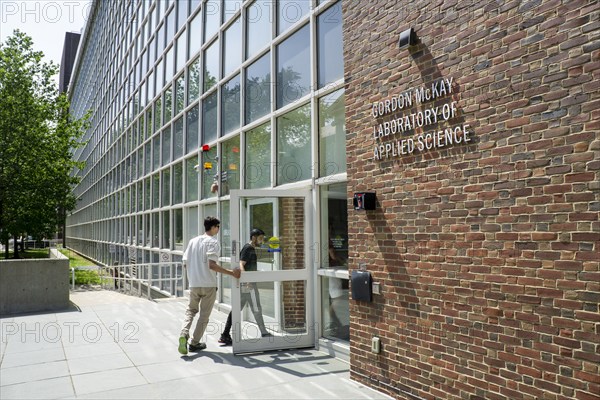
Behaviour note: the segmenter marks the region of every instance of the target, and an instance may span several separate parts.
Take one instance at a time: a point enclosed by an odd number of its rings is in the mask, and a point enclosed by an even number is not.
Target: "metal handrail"
[[[172,297],[178,297],[178,288],[181,287],[182,295],[185,288],[185,273],[183,273],[183,268],[179,269],[182,264],[181,262],[160,262],[156,263],[146,263],[123,265],[103,266],[97,267],[103,288],[111,287],[117,289],[124,289],[131,293],[137,292],[138,296],[142,297],[142,287],[146,285],[146,292],[148,300],[152,298],[151,294],[153,290]],[[158,278],[153,277],[153,267],[158,266]],[[161,283],[168,282],[169,291],[164,290]],[[168,274],[163,275],[163,267],[168,267]],[[133,290],[137,287],[137,291]]]

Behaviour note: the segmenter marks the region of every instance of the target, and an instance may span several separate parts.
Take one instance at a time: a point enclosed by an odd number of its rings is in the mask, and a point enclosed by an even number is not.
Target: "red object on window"
[[[202,144],[201,150],[204,151],[208,151],[210,150],[210,146],[208,144],[204,144],[203,146]]]

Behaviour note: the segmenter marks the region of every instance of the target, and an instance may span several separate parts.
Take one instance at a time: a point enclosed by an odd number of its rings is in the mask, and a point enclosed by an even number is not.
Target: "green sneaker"
[[[179,345],[178,350],[180,354],[185,355],[188,353],[187,339],[185,336],[181,336],[179,339]]]

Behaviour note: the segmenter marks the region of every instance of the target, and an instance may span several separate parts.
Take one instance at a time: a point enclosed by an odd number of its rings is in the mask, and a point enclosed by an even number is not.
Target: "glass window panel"
[[[160,177],[159,173],[157,173],[152,176],[152,208],[159,208],[160,206]]]
[[[157,63],[156,70],[156,86],[157,92],[160,92],[164,86],[164,68],[163,59],[162,59]]]
[[[221,187],[221,195],[228,195],[232,189],[239,189],[240,185],[240,140],[239,135],[235,137],[222,143],[222,151],[221,156],[222,160],[221,167],[221,178],[219,184]]]
[[[190,57],[196,54],[200,51],[202,42],[202,12],[198,12],[190,22],[189,35],[189,47]]]
[[[311,1],[286,0],[278,0],[278,34],[280,34],[299,21],[310,11]]]
[[[165,43],[168,44],[173,40],[174,34],[176,29],[175,14],[174,9],[172,9],[167,16],[167,17],[165,21],[166,39]]]
[[[246,60],[257,54],[259,50],[263,49],[269,42],[272,38],[272,27],[271,22],[273,19],[273,4],[270,0],[266,1],[259,0],[251,4],[246,10],[247,29],[246,46]]]
[[[217,32],[220,26],[221,22],[221,15],[220,0],[207,0],[204,6],[204,11],[205,33],[204,40],[207,41]]]
[[[216,91],[204,99],[202,103],[203,110],[202,123],[202,134],[203,138],[202,143],[205,144],[211,143],[217,139],[217,120],[218,116],[217,111],[217,93]]]
[[[188,104],[190,104],[197,100],[199,96],[200,90],[199,83],[200,85],[200,59],[198,58],[192,63],[188,69]]]
[[[221,212],[220,216],[221,226],[219,231],[221,238],[221,255],[225,257],[231,255],[231,240],[230,217],[230,201],[224,201],[220,203],[221,207]]]
[[[344,88],[319,99],[319,175],[322,176],[332,175],[346,171],[346,142],[344,100]]]
[[[173,168],[173,174],[172,203],[173,205],[182,203],[183,199],[182,192],[183,194],[183,163],[177,163]]]
[[[176,209],[173,211],[174,221],[174,225],[173,229],[174,233],[175,250],[183,251],[183,209]]]
[[[152,155],[151,142],[148,142],[145,146],[145,174],[149,174],[152,170],[152,165],[151,163],[152,159]]]
[[[178,1],[176,2],[177,10],[177,30],[181,29],[184,26],[188,16],[188,1]]]
[[[285,114],[277,119],[277,185],[299,181],[311,178],[311,146],[310,123],[310,103]]]
[[[340,278],[323,276],[321,278],[321,294],[322,336],[331,339],[339,339],[349,341],[349,297],[348,286],[349,280]]]
[[[183,122],[184,120],[182,115],[178,120],[176,120],[174,125],[173,148],[173,160],[177,159],[183,155],[183,150],[184,124]]]
[[[280,108],[297,100],[309,92],[310,88],[310,54],[310,48],[309,25],[306,25],[279,45],[277,51],[277,106]]]
[[[328,9],[318,17],[317,27],[318,37],[318,84],[319,88],[343,78],[344,71],[343,56],[342,17],[341,0]]]
[[[215,40],[205,52],[204,57],[204,75],[203,84],[204,92],[208,91],[211,88],[216,84],[219,78],[219,53],[218,40]]]
[[[187,37],[184,32],[178,37],[177,42],[177,48],[176,71],[178,71],[185,66],[187,59]]]
[[[161,120],[162,109],[161,98],[159,97],[154,104],[154,127],[153,131],[155,132],[159,130],[160,129],[162,125]]]
[[[160,166],[160,157],[161,153],[160,144],[160,133],[153,138],[153,170],[157,170]]]
[[[348,269],[347,261],[348,259],[348,214],[347,187],[346,183],[340,183],[320,187],[321,217],[321,236],[324,247],[320,252],[322,256],[321,265],[325,268]]]
[[[270,90],[271,86],[270,63],[270,53],[268,53],[256,61],[246,69],[245,92],[245,122],[249,123],[269,113],[271,108],[271,99]]]
[[[200,106],[196,105],[188,111],[186,115],[186,153],[189,153],[198,149],[199,142],[198,137],[199,132],[198,129],[198,117],[199,107]]]
[[[209,198],[217,196],[218,189],[217,176],[218,163],[217,156],[217,149],[216,146],[207,151],[202,152],[202,165],[200,165],[200,170],[202,174],[202,199]]]
[[[159,237],[160,228],[159,219],[160,217],[158,212],[154,212],[156,213],[152,213],[152,244],[151,242],[152,247],[159,247],[159,241],[160,235]]]
[[[199,160],[197,156],[186,159],[186,192],[185,201],[187,202],[194,201],[198,200],[198,181],[199,171],[203,171],[198,164]]]
[[[171,120],[172,116],[172,89],[169,85],[164,94],[164,120],[167,122]]]
[[[223,76],[225,77],[238,68],[241,63],[242,58],[241,49],[241,19],[237,18],[224,33],[224,48]]]
[[[160,165],[164,166],[171,162],[171,129],[169,125],[162,133],[162,164]]]
[[[185,209],[186,232],[186,241],[185,246],[187,246],[187,242],[191,239],[199,235],[199,227],[198,210],[198,206],[193,206],[195,207],[190,207]]]
[[[183,110],[184,106],[185,94],[185,77],[183,73],[176,79],[175,86],[175,107],[174,114],[176,115]]]
[[[170,169],[168,168],[160,172],[162,176],[161,199],[161,207],[168,206],[171,204],[170,196],[171,178]]]
[[[154,77],[154,71],[152,71],[148,76],[147,82],[148,84],[148,101],[150,102],[155,96],[156,92],[154,82],[155,84]]]
[[[239,11],[242,5],[242,0],[223,0],[223,14],[224,18],[223,23],[227,22],[229,19],[235,15],[237,11]]]
[[[165,58],[165,82],[170,82],[172,79],[174,75],[174,61],[173,57],[174,47],[173,45],[167,52]]]
[[[164,211],[160,214],[162,214],[162,240],[161,247],[166,249],[170,249],[170,212],[168,211]]]
[[[271,186],[271,124],[267,123],[256,128],[246,133],[246,139],[245,143],[246,147],[245,156],[246,154],[245,167],[245,188],[251,189],[269,187]]]
[[[222,114],[221,118],[222,124],[222,131],[223,135],[231,132],[239,128],[240,124],[240,76],[238,75],[223,85],[221,98],[222,104],[221,110]]]

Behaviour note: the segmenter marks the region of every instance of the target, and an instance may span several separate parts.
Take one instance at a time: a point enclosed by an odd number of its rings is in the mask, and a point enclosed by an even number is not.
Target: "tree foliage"
[[[6,244],[9,238],[27,234],[39,238],[53,236],[66,211],[73,209],[76,201],[71,189],[78,179],[71,174],[73,168],[82,168],[81,164],[74,161],[72,152],[82,145],[81,140],[87,118],[74,121],[69,115],[69,103],[64,94],[59,94],[54,77],[58,71],[57,65],[43,61],[44,53],[34,51],[32,39],[17,29],[4,43],[0,43],[0,239]],[[15,256],[18,255],[15,239]]]

